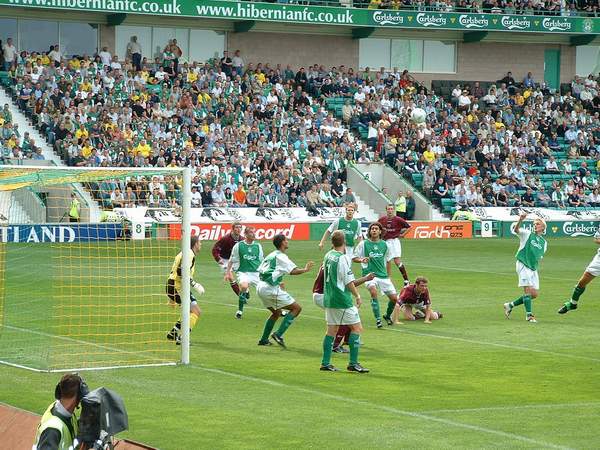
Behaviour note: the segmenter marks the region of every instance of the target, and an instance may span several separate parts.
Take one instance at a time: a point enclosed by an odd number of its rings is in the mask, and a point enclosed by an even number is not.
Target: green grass
[[[204,314],[192,335],[191,366],[126,369],[86,372],[85,376],[91,387],[107,386],[124,396],[130,419],[130,429],[124,436],[165,449],[284,448],[544,448],[549,447],[598,448],[600,405],[600,328],[596,325],[600,316],[599,287],[593,284],[585,291],[579,310],[560,317],[556,311],[597,249],[590,239],[553,239],[541,268],[541,297],[533,303],[539,324],[526,324],[523,309],[516,309],[510,322],[503,317],[502,302],[521,296],[513,266],[517,240],[404,241],[404,259],[411,279],[418,275],[428,276],[434,306],[446,314],[442,320],[428,326],[421,321],[377,330],[369,307],[360,310],[365,328],[360,360],[372,372],[366,375],[318,372],[324,326],[323,312],[313,305],[310,293],[314,274],[286,278],[287,288],[305,308],[286,335],[288,350],[256,346],[267,314],[254,293],[242,321],[232,318],[238,304],[209,255],[210,243],[202,250],[196,278],[204,284],[208,293],[199,300]],[[8,247],[6,258],[7,281],[24,279],[23,268],[29,267],[30,284],[20,284],[20,291],[7,282],[5,316],[15,319],[24,315],[10,301],[45,297],[52,277],[41,269],[57,270],[50,256],[57,249],[37,245],[24,248]],[[0,365],[0,400],[40,414],[51,400],[58,374],[36,373]],[[156,317],[155,333],[161,336],[174,314],[161,305],[164,279],[170,268],[173,246],[165,243],[146,271],[131,266],[127,271],[138,283],[147,280],[146,287],[129,293],[134,303],[149,295],[165,318]],[[298,264],[321,257],[315,242],[293,242],[289,254]],[[119,301],[104,295],[97,300],[101,310]],[[7,349],[5,334],[0,339],[0,355],[16,351]],[[333,355],[336,366],[345,367],[346,355]],[[92,276],[93,268],[85,267],[78,275]],[[28,312],[35,313],[41,306],[34,301]]]

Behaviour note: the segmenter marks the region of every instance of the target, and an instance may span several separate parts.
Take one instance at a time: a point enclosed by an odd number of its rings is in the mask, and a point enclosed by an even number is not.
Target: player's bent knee
[[[356,324],[350,325],[350,328],[352,332],[358,334],[362,332],[363,330],[362,324],[360,323]]]

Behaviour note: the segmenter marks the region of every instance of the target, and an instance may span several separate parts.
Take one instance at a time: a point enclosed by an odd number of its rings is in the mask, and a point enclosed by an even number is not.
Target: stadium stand
[[[47,53],[22,53],[11,73],[0,73],[0,79],[11,91],[16,104],[29,116],[67,164],[74,166],[147,166],[190,165],[197,168],[193,200],[196,205],[263,206],[340,205],[344,200],[345,167],[350,163],[385,160],[448,214],[462,206],[518,205],[587,208],[599,205],[597,178],[600,98],[595,77],[578,78],[555,93],[529,75],[516,81],[509,71],[494,82],[433,80],[430,89],[418,83],[407,71],[364,70],[355,72],[352,68],[313,66],[296,70],[258,63],[234,68],[223,59],[179,64],[169,42],[160,61],[142,61],[142,70],[135,71],[130,61],[119,62],[111,54],[77,57],[52,65]],[[137,204],[173,207],[179,199],[177,179],[101,186],[100,199],[105,208]],[[408,119],[411,109],[421,106],[427,113],[427,123],[420,128]],[[22,157],[36,157],[36,152],[25,143],[17,147],[9,136],[6,141]]]

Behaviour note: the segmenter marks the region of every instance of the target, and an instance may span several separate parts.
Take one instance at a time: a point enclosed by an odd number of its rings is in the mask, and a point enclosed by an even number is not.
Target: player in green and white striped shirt
[[[528,215],[525,213],[520,215],[518,222],[514,225],[513,234],[518,235],[520,242],[519,248],[516,254],[516,270],[518,275],[519,281],[518,285],[524,289],[524,295],[512,302],[504,303],[504,309],[506,318],[510,318],[513,307],[523,304],[526,311],[526,320],[531,323],[536,323],[537,321],[532,311],[532,300],[537,298],[539,289],[539,276],[537,271],[539,266],[539,262],[543,257],[547,249],[547,242],[542,236],[546,229],[546,223],[540,218],[534,220],[534,232],[525,229],[521,229],[521,225]]]
[[[383,225],[378,222],[374,222],[369,226],[366,240],[361,241],[355,249],[353,261],[362,264],[362,274],[374,273],[376,278],[364,284],[369,291],[371,296],[371,306],[376,322],[377,329],[383,327],[379,303],[377,296],[377,290],[388,297],[388,304],[386,313],[383,317],[389,325],[394,325],[391,316],[397,303],[397,291],[390,277],[390,259],[388,245],[381,237],[384,231]]]
[[[269,339],[269,335],[281,346],[285,348],[283,335],[302,310],[301,306],[283,287],[283,279],[285,275],[299,275],[310,271],[314,265],[314,261],[308,261],[304,268],[298,268],[286,254],[289,244],[286,236],[278,233],[272,241],[276,249],[263,260],[258,269],[260,281],[257,286],[257,293],[266,308],[271,312],[271,316],[266,321],[263,333],[258,345],[272,345]],[[289,311],[277,331],[271,334],[275,324],[282,315],[283,308]]]
[[[331,363],[332,346],[337,332],[340,325],[346,325],[350,327],[349,345],[350,349],[350,360],[347,369],[354,372],[366,373],[370,370],[363,367],[358,361],[360,338],[362,327],[358,310],[362,302],[360,295],[355,285],[355,278],[351,268],[350,258],[345,254],[345,240],[343,231],[337,229],[332,235],[333,250],[328,251],[323,262],[324,296],[325,313],[327,325],[327,332],[323,342],[323,357],[320,370],[325,371],[338,371]],[[352,295],[356,300],[356,307],[352,302]],[[370,274],[371,279],[374,274]]]
[[[236,319],[241,319],[243,314],[244,305],[248,302],[250,295],[249,289],[250,285],[257,286],[259,281],[258,267],[264,258],[263,250],[261,244],[255,240],[255,228],[251,226],[246,226],[244,233],[245,239],[235,244],[232,250],[231,256],[228,262],[226,271],[225,280],[231,283],[234,282],[233,271],[237,272],[238,282],[240,289],[238,304],[238,310],[235,315]]]
[[[337,230],[343,231],[345,238],[346,255],[348,255],[352,259],[355,246],[362,240],[361,229],[362,227],[361,222],[353,218],[357,207],[352,203],[350,203],[345,206],[345,217],[336,219],[328,228],[325,232],[319,244],[319,248],[322,250],[325,242],[332,233]]]

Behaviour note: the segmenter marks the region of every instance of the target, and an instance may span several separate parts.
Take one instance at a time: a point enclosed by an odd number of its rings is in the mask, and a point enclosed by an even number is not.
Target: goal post
[[[189,364],[190,265],[192,260],[190,214],[191,177],[190,168],[90,168],[0,166],[0,363],[37,371],[87,370],[126,367]],[[169,303],[166,293],[167,279],[176,256],[182,251],[181,307]],[[167,339],[167,334],[178,320],[182,322],[181,345]],[[172,239],[171,224],[182,228],[181,239]]]

